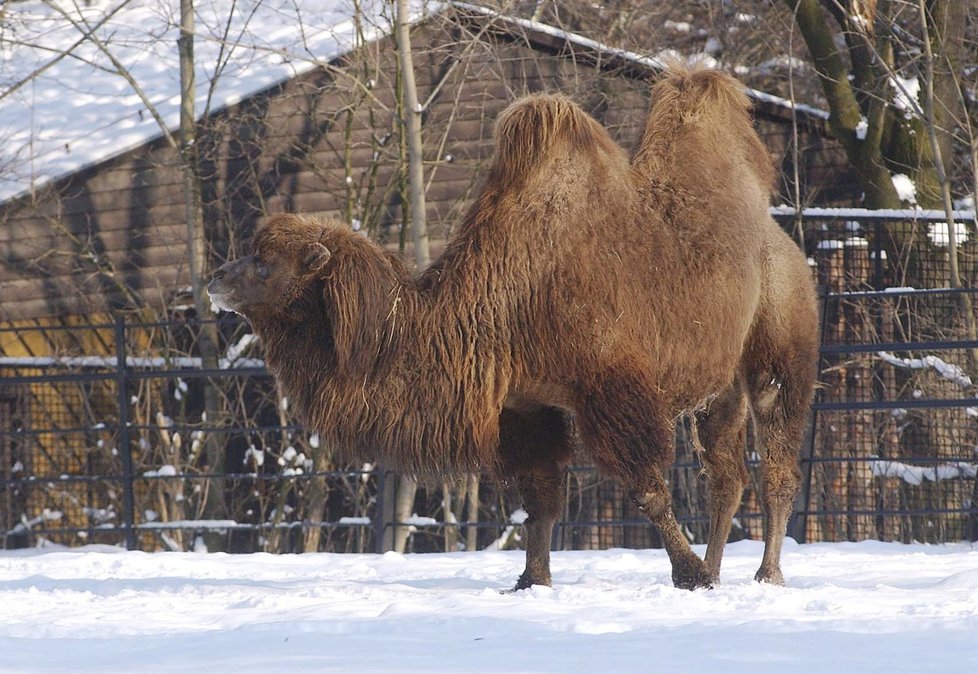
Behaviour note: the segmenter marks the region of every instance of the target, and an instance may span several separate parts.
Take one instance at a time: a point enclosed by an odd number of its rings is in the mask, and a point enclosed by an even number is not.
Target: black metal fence
[[[200,325],[197,321],[128,322],[119,317],[113,323],[0,328],[0,441],[0,539],[5,547],[35,544],[42,539],[68,544],[95,542],[125,545],[131,549],[188,548],[203,543],[223,549],[290,551],[302,550],[379,551],[390,548],[397,528],[410,528],[412,550],[428,550],[519,543],[520,504],[514,490],[498,483],[421,485],[414,504],[418,516],[395,522],[392,504],[399,478],[375,465],[337,466],[315,435],[289,420],[288,407],[259,360],[235,355],[251,340],[245,325],[235,320],[220,322],[226,357],[212,369],[190,354]],[[590,466],[572,466],[565,485],[565,516],[557,526],[556,546],[573,548],[656,545],[656,534],[614,483],[600,478]],[[693,532],[705,526],[697,475],[699,466],[683,442],[683,453],[673,472],[681,518]],[[224,419],[206,419],[202,391],[206,385],[221,391]],[[217,462],[206,452],[208,440],[220,448]],[[744,510],[743,522],[759,522],[760,513]]]
[[[978,394],[973,378],[978,372],[978,334],[975,309],[978,262],[973,212],[957,213],[955,252],[960,278],[952,279],[951,248],[943,213],[824,210],[805,212],[804,242],[816,272],[822,296],[822,336],[820,386],[813,409],[813,426],[803,466],[805,483],[794,532],[798,540],[856,540],[863,539],[943,541],[978,538],[975,481],[978,440]],[[795,215],[789,211],[778,216],[786,226]]]
[[[43,539],[71,545],[96,541],[142,549],[186,549],[201,545],[234,551],[375,551],[389,549],[397,531],[410,528],[409,549],[423,551],[519,544],[519,499],[507,485],[472,479],[421,486],[413,503],[415,516],[395,522],[393,504],[398,478],[375,465],[338,465],[316,436],[290,420],[288,406],[265,371],[247,328],[238,321],[220,322],[223,360],[208,369],[194,354],[199,324],[191,320],[127,321],[121,319],[98,325],[34,325],[0,329],[0,538],[3,547],[32,545]],[[977,375],[974,284],[978,260],[971,215],[957,249],[965,289],[949,288],[948,251],[928,217],[826,210],[804,216],[804,240],[822,291],[823,338],[821,384],[803,457],[804,486],[791,532],[801,541],[867,539],[943,541],[975,537],[975,449],[978,444],[978,392],[970,377]],[[554,538],[558,549],[658,545],[656,534],[616,485],[583,465],[572,468],[565,483],[565,509]],[[692,541],[706,540],[705,483],[682,424],[677,431],[678,460],[670,476],[677,514]],[[735,522],[734,536],[756,538],[762,531],[756,484],[750,484]],[[207,418],[204,390],[218,390],[220,418]],[[918,245],[899,249],[892,234],[898,226]],[[792,212],[776,214],[791,230]]]

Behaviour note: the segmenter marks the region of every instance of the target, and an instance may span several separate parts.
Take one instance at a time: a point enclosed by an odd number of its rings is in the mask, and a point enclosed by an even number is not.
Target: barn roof
[[[178,127],[180,78],[176,41],[179,36],[179,0],[91,0],[86,4],[59,0],[53,3],[33,1],[11,5],[7,11],[0,80],[7,90],[0,97],[0,137],[6,150],[0,158],[0,201],[10,199],[44,183],[115,156],[163,135],[153,107],[170,130]],[[352,0],[211,0],[197,3],[195,42],[197,115],[218,110],[321,65],[390,31],[389,3],[378,0],[359,0],[360,21],[354,21]],[[422,16],[423,2],[414,1],[414,19]],[[89,31],[96,39],[82,39]]]
[[[51,4],[34,1],[12,5],[8,11],[8,39],[4,41],[0,80],[8,88],[0,98],[0,137],[6,150],[0,157],[0,202],[20,197],[52,180],[85,169],[162,136],[160,124],[149,111],[153,106],[168,129],[176,129],[179,115],[179,71],[174,43],[179,33],[178,0],[92,0],[87,6],[65,1]],[[197,63],[197,114],[207,114],[236,103],[338,58],[358,45],[390,32],[389,4],[378,0],[359,0],[361,19],[354,22],[352,0],[212,0],[198,5],[195,53]],[[439,3],[414,1],[415,20],[451,7],[475,20],[485,21],[497,32],[524,39],[537,48],[575,53],[645,78],[662,66],[658,58],[618,49],[535,21],[506,16],[476,5],[461,2]],[[756,108],[770,115],[790,117],[792,102],[751,89]],[[793,107],[801,117],[817,123],[827,116],[823,111],[800,105]],[[112,59],[94,41],[79,39],[88,30],[110,48]],[[216,88],[208,89],[216,67],[221,69]]]

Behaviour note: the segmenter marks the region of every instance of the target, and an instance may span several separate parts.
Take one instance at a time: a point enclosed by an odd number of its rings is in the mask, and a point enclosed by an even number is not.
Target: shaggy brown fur
[[[752,412],[763,451],[766,552],[757,579],[781,583],[780,548],[798,479],[796,456],[813,387],[816,351],[816,303],[805,258],[766,214],[771,165],[752,129],[741,85],[721,73],[672,68],[654,88],[647,130],[633,163],[599,124],[563,96],[536,95],[514,103],[499,117],[498,148],[485,187],[444,255],[416,280],[375,244],[345,228],[292,215],[276,216],[256,235],[253,254],[220,268],[209,288],[216,304],[246,315],[264,344],[268,366],[307,423],[338,449],[422,475],[484,470],[517,481],[527,510],[527,565],[516,587],[550,583],[549,538],[560,509],[560,481],[578,442],[603,472],[621,481],[660,531],[679,587],[709,586],[718,576],[722,550],[746,481],[743,451],[747,414]],[[673,517],[664,471],[672,461],[675,418],[695,409],[711,493],[711,533],[705,565],[692,551]]]

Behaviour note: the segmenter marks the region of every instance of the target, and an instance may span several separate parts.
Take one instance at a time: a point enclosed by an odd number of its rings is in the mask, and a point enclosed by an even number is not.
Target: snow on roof
[[[179,0],[47,0],[32,0],[8,5],[0,41],[0,173],[0,202],[24,194],[54,179],[118,155],[163,135],[146,102],[158,111],[168,129],[175,130],[179,119],[179,72],[176,42],[179,32]],[[196,7],[195,53],[198,115],[223,108],[338,57],[356,46],[359,38],[367,42],[391,31],[390,3],[379,0],[197,0]],[[659,59],[616,48],[534,21],[509,17],[469,3],[453,2],[454,7],[563,40],[656,69],[663,67]],[[749,96],[822,118],[828,113],[750,89]],[[446,3],[412,0],[412,20],[441,9]],[[363,34],[358,38],[353,6],[359,7]],[[120,71],[120,65],[144,93],[146,101]],[[119,65],[99,48],[101,42]],[[83,39],[89,31],[97,40]]]
[[[97,43],[103,44],[122,68],[131,76],[171,130],[179,121],[179,72],[176,42],[179,32],[179,0],[55,0],[47,2],[32,0],[6,6],[0,51],[0,201],[20,195],[48,181],[119,154],[162,135],[162,130],[133,86]],[[358,39],[353,0],[197,0],[196,9],[195,49],[197,114],[217,110],[331,60],[355,47]],[[359,0],[363,40],[370,41],[391,30],[390,4],[381,0]],[[421,16],[423,1],[412,1],[412,19]],[[82,39],[89,31],[97,40]]]

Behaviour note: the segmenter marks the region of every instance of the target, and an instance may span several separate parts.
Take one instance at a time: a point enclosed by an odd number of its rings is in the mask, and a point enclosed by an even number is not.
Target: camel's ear
[[[303,260],[303,264],[304,268],[311,272],[316,273],[320,272],[325,268],[331,257],[331,253],[329,249],[321,243],[317,242],[307,246]]]

